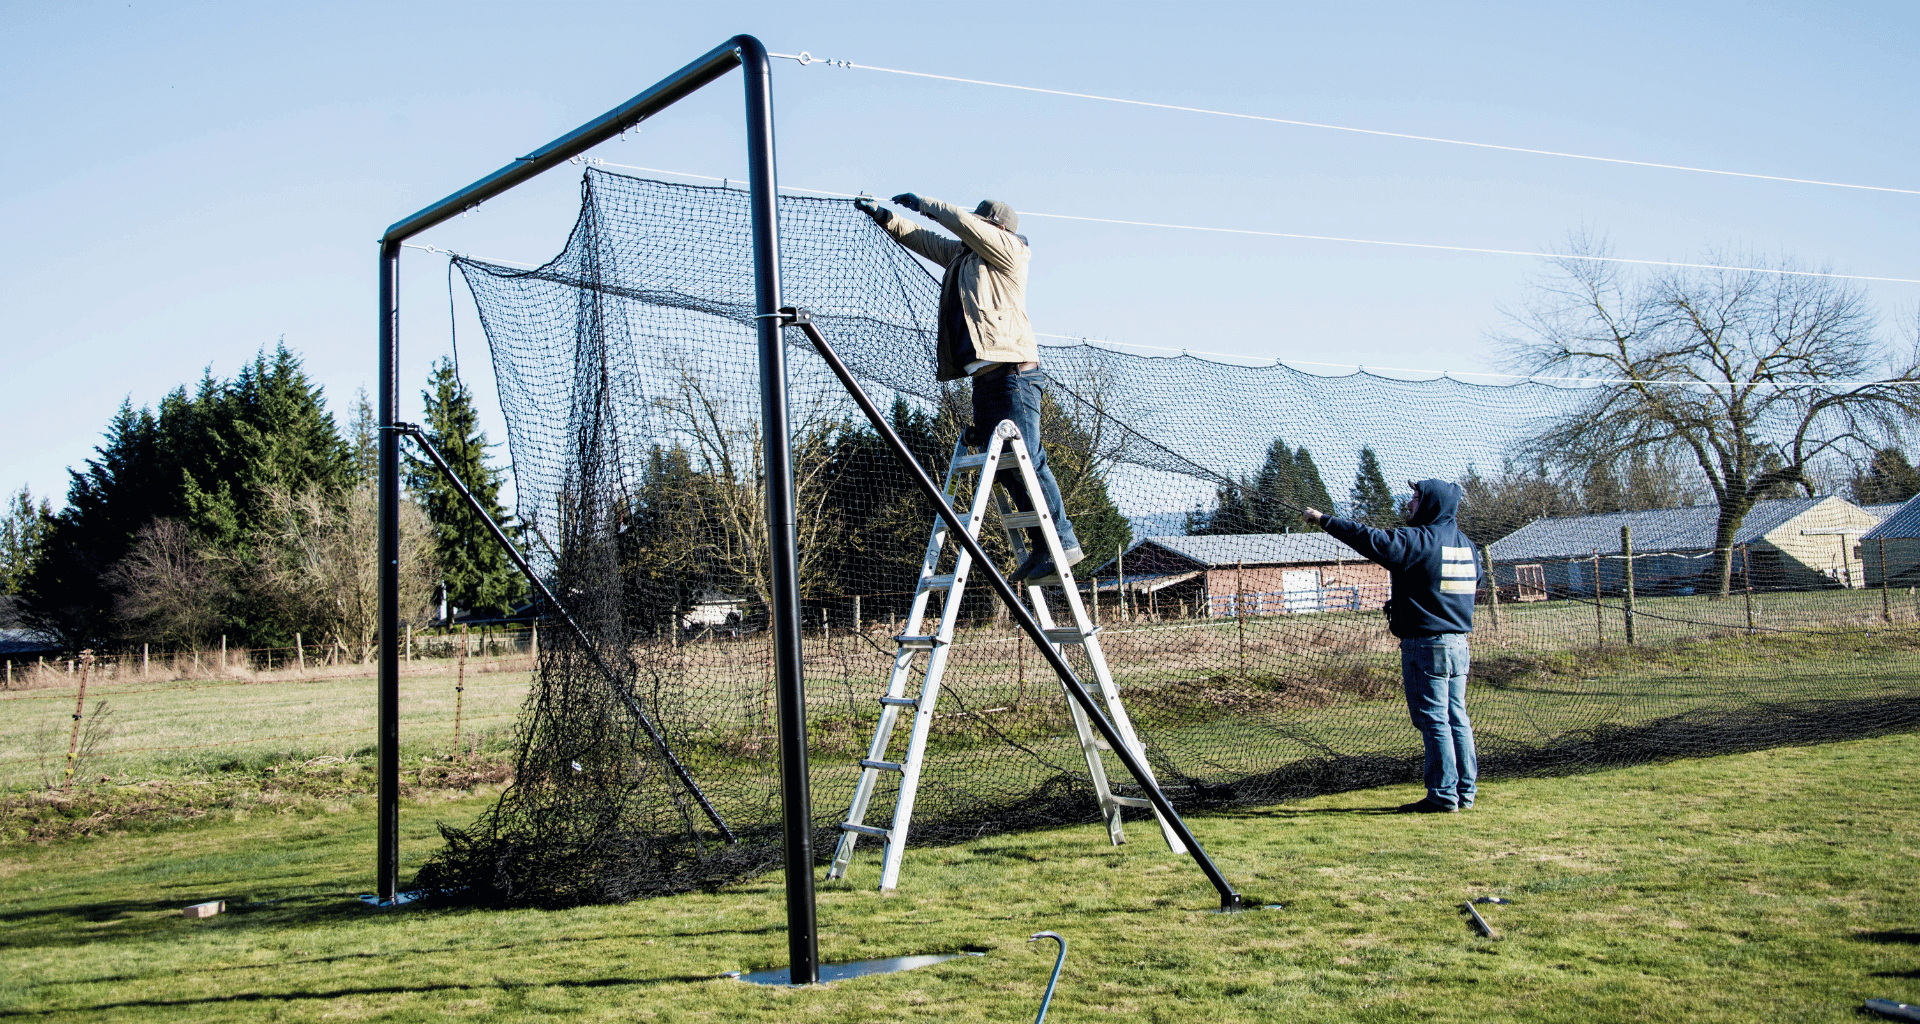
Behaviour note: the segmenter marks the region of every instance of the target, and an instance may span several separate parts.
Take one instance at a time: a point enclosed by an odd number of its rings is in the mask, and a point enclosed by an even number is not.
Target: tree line
[[[123,402],[84,468],[71,470],[66,505],[57,513],[23,489],[11,498],[0,526],[0,579],[23,621],[71,647],[121,648],[140,643],[192,648],[226,640],[241,646],[291,646],[299,633],[310,643],[338,642],[361,657],[371,648],[377,631],[377,421],[363,390],[342,429],[296,355],[282,344],[258,354],[227,380],[206,372],[195,385],[176,387],[151,408]],[[444,482],[419,460],[411,460],[401,518],[402,606],[411,622],[425,622],[435,598],[484,614],[503,614],[522,592],[502,554]],[[471,398],[449,363],[435,366],[425,393],[428,434],[501,523],[509,519],[497,502],[503,474],[489,465]]]
[[[739,625],[750,628],[762,622],[770,598],[759,428],[755,416],[728,417],[725,401],[712,394],[705,382],[688,372],[653,402],[679,440],[650,448],[637,486],[616,500],[618,564],[630,628],[639,635],[657,636],[684,623],[684,616],[703,600],[738,607]],[[862,596],[862,618],[904,612],[911,601],[935,514],[931,505],[904,473],[877,432],[839,403],[797,409],[792,432],[801,597],[811,607],[826,607],[836,621],[846,621],[854,594]],[[1111,427],[1103,416],[1079,416],[1049,393],[1043,398],[1041,424],[1049,461],[1081,543],[1091,556],[1130,545],[1132,525],[1114,504],[1106,484],[1113,453],[1100,434]],[[920,404],[896,397],[889,414],[890,424],[922,465],[939,472],[971,418],[958,391],[940,403]],[[980,537],[989,554],[1011,565],[1001,531],[990,527]],[[967,595],[985,613],[991,600],[983,588],[973,588]],[[972,496],[971,479],[955,496],[962,503]]]

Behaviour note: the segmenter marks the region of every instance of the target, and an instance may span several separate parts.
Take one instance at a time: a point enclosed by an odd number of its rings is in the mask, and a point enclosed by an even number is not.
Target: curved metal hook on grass
[[[1031,935],[1028,941],[1032,942],[1044,938],[1054,939],[1059,945],[1058,955],[1036,1019],[1035,1024],[1043,1024],[1063,966],[1066,953],[1067,940],[1056,932],[1042,931]]]

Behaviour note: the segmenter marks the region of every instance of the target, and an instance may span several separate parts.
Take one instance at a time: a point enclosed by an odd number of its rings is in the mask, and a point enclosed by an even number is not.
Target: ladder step
[[[1151,801],[1141,798],[1119,796],[1115,795],[1110,798],[1119,806],[1144,809],[1152,809]]]
[[[878,701],[884,706],[904,707],[917,709],[918,703],[916,698],[883,696]]]
[[[918,586],[920,592],[942,589],[950,589],[955,585],[956,579],[955,574],[939,574],[924,577],[920,579]]]
[[[862,759],[859,763],[863,768],[894,772],[904,774],[904,766],[898,763],[866,759]]]
[[[979,470],[986,464],[986,456],[982,454],[971,454],[957,458],[953,461],[951,470],[955,472]],[[1009,454],[1003,450],[1001,457],[1005,457]]]
[[[1053,643],[1081,643],[1102,631],[1103,627],[1097,626],[1085,632],[1073,627],[1067,627],[1048,629],[1043,630],[1044,635]]]
[[[937,636],[907,635],[902,634],[894,638],[901,648],[917,650],[930,650],[942,642]]]
[[[844,831],[857,833],[876,837],[891,841],[890,829],[848,822],[840,824],[839,828]]]
[[[1042,523],[1042,513],[1036,511],[1032,512],[1010,512],[1002,516],[1003,525],[1008,529],[1018,529],[1039,527]]]

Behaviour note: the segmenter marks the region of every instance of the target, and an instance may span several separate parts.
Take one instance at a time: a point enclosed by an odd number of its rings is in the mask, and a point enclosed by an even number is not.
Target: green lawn
[[[365,798],[271,810],[164,831],[0,848],[0,1015],[52,1021],[469,1020],[1030,1021],[1053,958],[1027,934],[1057,929],[1073,943],[1050,1020],[1675,1021],[1850,1020],[1867,997],[1920,1000],[1920,839],[1920,745],[1901,735],[1576,776],[1489,783],[1477,810],[1452,816],[1386,817],[1374,812],[1417,795],[1413,788],[1349,793],[1192,822],[1227,874],[1251,895],[1286,909],[1225,916],[1207,913],[1214,895],[1188,861],[1170,856],[1146,827],[1130,847],[1109,848],[1093,826],[992,838],[964,845],[909,850],[900,895],[872,893],[872,854],[861,858],[849,883],[822,886],[822,952],[829,961],[971,948],[987,952],[918,971],[798,991],[750,986],[721,975],[784,963],[783,923],[777,874],[717,892],[566,911],[371,910],[351,898],[370,887],[373,820]],[[491,798],[487,790],[467,799],[404,806],[406,872],[435,848],[434,821],[469,821]],[[1513,905],[1484,908],[1500,940],[1473,933],[1459,901],[1478,894],[1504,894]],[[230,913],[201,922],[178,917],[179,906],[216,897],[233,901]]]

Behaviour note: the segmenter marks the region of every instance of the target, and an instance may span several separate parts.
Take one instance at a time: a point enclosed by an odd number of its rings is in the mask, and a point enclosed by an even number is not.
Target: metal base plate
[[[899,972],[933,965],[964,956],[986,956],[978,951],[944,954],[914,955],[875,959],[838,964],[821,964],[819,971],[821,984],[867,976]],[[765,985],[792,985],[790,967],[760,971],[728,974],[728,976],[750,983]]]
[[[384,900],[377,895],[369,894],[360,895],[358,899],[365,904],[376,907],[387,907],[404,906],[421,898],[426,894],[417,891],[399,892],[390,900]]]
[[[1870,999],[1865,1001],[1866,1008],[1889,1018],[1900,1020],[1920,1022],[1920,1006],[1913,1005],[1882,999]]]

